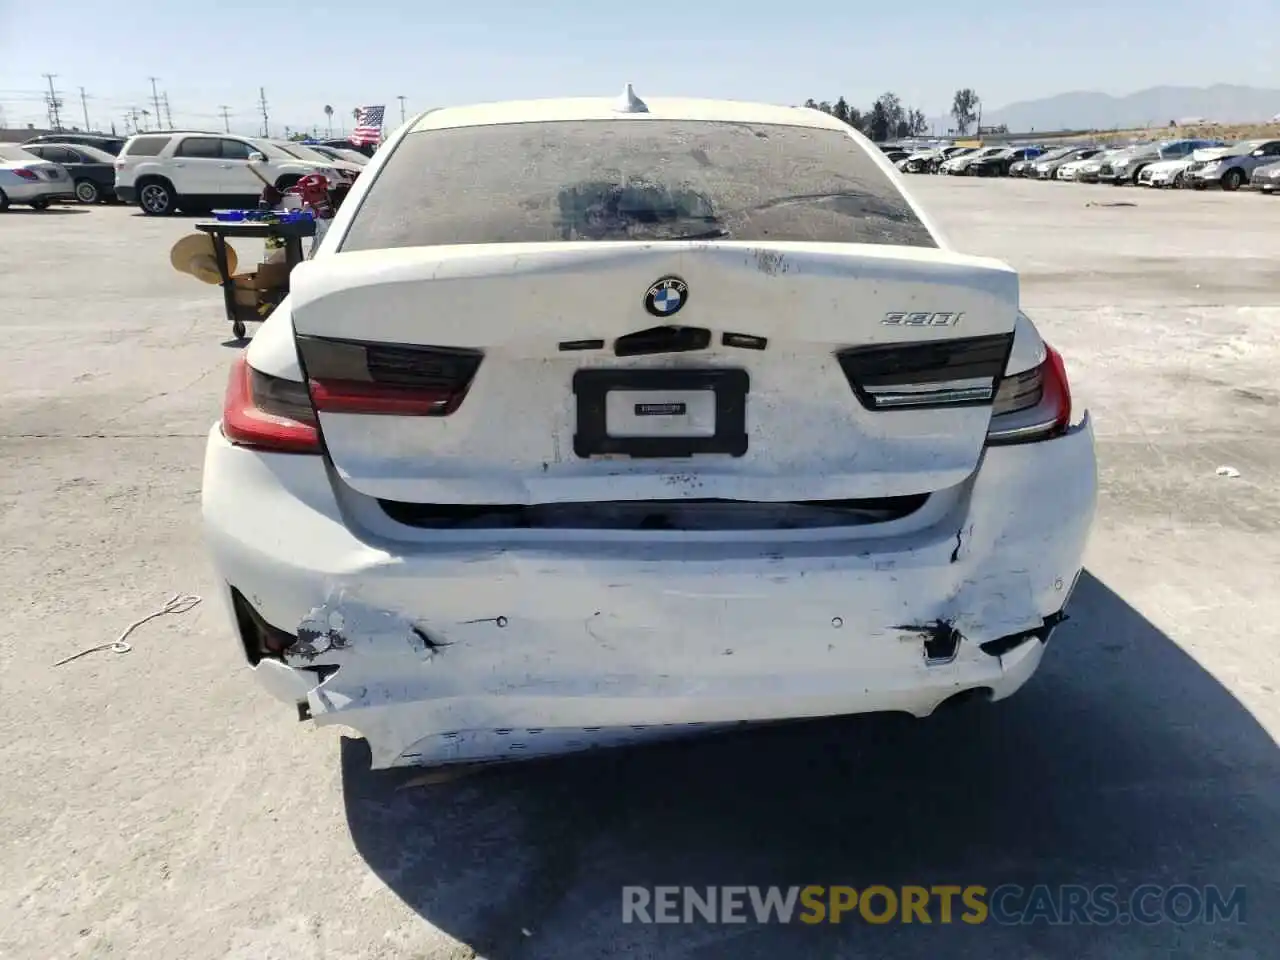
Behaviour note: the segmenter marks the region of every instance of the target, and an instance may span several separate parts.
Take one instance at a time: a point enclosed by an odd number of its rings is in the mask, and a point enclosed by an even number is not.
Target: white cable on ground
[[[164,606],[129,625],[114,641],[90,647],[56,662],[53,666],[60,666],[92,653],[107,650],[120,654],[128,653],[132,648],[127,639],[138,627],[152,620],[165,615],[186,613],[202,602],[202,597],[195,595],[175,594]]]

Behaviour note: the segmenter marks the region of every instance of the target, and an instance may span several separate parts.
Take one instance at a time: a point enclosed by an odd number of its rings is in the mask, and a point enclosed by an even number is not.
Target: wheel
[[[176,198],[171,186],[164,180],[149,180],[140,186],[138,194],[138,203],[144,214],[151,216],[167,216],[172,215],[176,208]]]
[[[1131,183],[1135,186],[1139,184],[1139,177],[1144,167],[1140,165],[1133,173],[1131,179]]]
[[[31,201],[30,205],[33,210],[42,211],[50,207],[51,201],[45,198],[35,200]]]
[[[2,189],[0,189],[0,212],[7,210],[9,206],[9,199]]]
[[[1244,183],[1244,176],[1243,171],[1238,168],[1232,168],[1223,174],[1220,182],[1221,186],[1224,191],[1235,191]]]
[[[1202,190],[1206,189],[1206,185],[1203,181],[1197,180],[1193,181],[1192,185],[1195,190]]]
[[[233,334],[236,339],[244,339],[246,332],[246,327],[243,321],[237,320],[233,322],[232,330]]]
[[[75,186],[75,194],[78,201],[83,204],[95,204],[101,200],[101,192],[98,186],[94,181],[87,179],[81,179],[76,181]]]
[[[1179,189],[1185,186],[1185,171],[1178,171],[1172,179],[1169,185],[1172,188]]]

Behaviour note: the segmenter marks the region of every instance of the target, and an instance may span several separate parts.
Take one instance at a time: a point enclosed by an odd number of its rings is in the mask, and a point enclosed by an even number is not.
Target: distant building
[[[50,129],[38,128],[31,124],[24,127],[0,128],[0,143],[21,143],[36,136],[57,132]]]

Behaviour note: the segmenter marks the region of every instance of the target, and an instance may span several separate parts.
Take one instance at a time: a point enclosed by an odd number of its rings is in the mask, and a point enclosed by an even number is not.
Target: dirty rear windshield
[[[389,157],[354,217],[342,251],[452,244],[705,239],[866,243],[936,247],[935,241],[893,181],[858,144],[842,132],[798,126],[697,121],[631,119],[500,124],[426,131],[408,135]]]

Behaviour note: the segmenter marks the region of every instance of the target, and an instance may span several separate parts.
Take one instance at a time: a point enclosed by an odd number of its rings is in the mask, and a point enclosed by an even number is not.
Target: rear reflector
[[[300,361],[307,378],[311,400],[317,412],[401,416],[446,416],[456,411],[464,400],[484,356],[480,351],[442,347],[377,343],[299,336],[297,340]]]
[[[320,453],[320,446],[315,415],[304,384],[265,375],[250,366],[242,353],[233,364],[224,402],[221,432],[233,444],[260,450],[283,453]]]
[[[1012,333],[968,338],[892,344],[850,348],[839,352],[837,358],[845,375],[858,398],[869,409],[931,408],[991,404],[995,396],[997,384],[1007,362],[1013,339]]]

